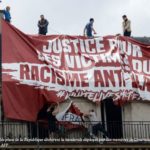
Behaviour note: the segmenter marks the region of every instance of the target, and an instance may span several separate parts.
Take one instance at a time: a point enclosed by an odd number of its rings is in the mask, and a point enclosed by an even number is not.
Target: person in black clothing
[[[90,38],[93,38],[93,33],[92,35],[93,31],[95,35],[96,33],[96,32],[94,28],[93,27],[94,19],[92,18],[91,17],[88,24],[86,24],[86,25],[83,32],[84,36],[86,36]]]
[[[46,35],[46,34],[48,31],[47,27],[48,28],[49,21],[48,23],[47,19],[44,18],[44,15],[41,15],[40,18],[42,18],[38,21],[39,33],[39,34]]]
[[[48,124],[49,128],[49,137],[52,138],[53,138],[55,133],[58,132],[58,127],[57,122],[56,115],[59,111],[59,104],[58,102],[57,106],[53,104],[47,109]]]

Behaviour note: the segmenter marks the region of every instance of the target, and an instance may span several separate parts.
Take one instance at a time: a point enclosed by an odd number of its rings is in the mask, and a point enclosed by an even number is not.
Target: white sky
[[[118,33],[122,33],[122,15],[126,14],[131,21],[132,29],[132,36],[150,36],[150,0],[2,0],[2,3],[0,3],[0,8],[3,9],[8,5],[11,7],[12,23],[14,25],[21,30],[26,33],[31,34],[38,34],[37,22],[41,14],[44,14],[49,21],[49,34],[61,34],[78,35],[82,35],[85,24],[89,21],[89,18],[93,17],[95,20],[94,27],[97,32],[99,36],[109,35],[113,35]]]

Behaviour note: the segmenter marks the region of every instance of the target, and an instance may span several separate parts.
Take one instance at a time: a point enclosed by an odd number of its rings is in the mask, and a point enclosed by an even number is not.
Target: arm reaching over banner
[[[59,112],[60,108],[59,103],[58,101],[57,106],[55,106],[55,108],[53,112],[52,113],[55,117]]]

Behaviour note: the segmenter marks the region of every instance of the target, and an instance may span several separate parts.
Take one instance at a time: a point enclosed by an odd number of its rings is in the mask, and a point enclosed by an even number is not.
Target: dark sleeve
[[[40,21],[38,21],[38,27],[40,27]]]
[[[45,24],[45,26],[48,26],[49,23],[46,19]]]
[[[44,27],[47,27],[49,23],[48,22],[46,19],[44,22],[45,23],[41,25]]]

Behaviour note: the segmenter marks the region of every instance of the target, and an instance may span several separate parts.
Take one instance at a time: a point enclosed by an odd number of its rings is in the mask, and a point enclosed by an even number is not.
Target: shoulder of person
[[[123,20],[122,24],[126,24],[125,20],[124,22]]]
[[[126,22],[127,23],[128,23],[132,22],[128,19]]]
[[[90,23],[88,23],[87,22],[86,27],[89,26]]]

